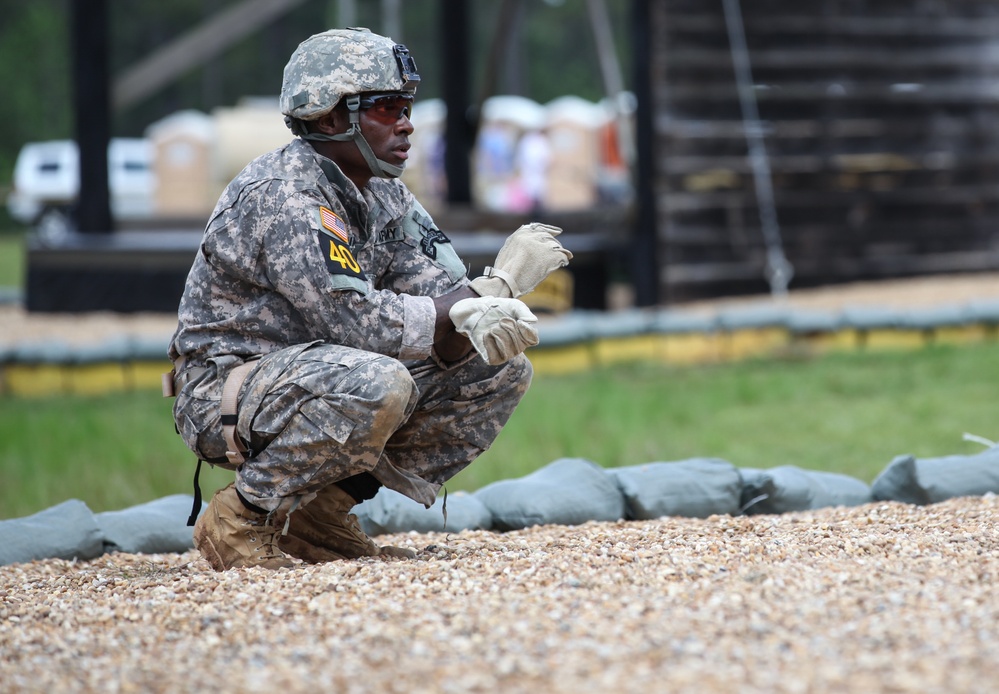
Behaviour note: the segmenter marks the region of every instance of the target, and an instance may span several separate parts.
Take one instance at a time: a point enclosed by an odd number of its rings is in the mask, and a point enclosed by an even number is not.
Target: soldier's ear
[[[339,134],[345,132],[349,129],[349,114],[346,108],[342,108],[340,103],[331,111],[316,121],[315,122],[317,131],[326,134]]]
[[[336,110],[333,111],[312,122],[311,131],[329,135],[336,134],[336,119],[334,115]]]

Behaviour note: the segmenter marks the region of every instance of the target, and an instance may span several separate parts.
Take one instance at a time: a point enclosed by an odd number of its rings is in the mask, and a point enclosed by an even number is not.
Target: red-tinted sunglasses
[[[362,96],[359,104],[360,110],[366,110],[369,116],[380,122],[389,125],[393,124],[404,116],[409,117],[414,100],[414,96],[407,94],[391,93],[389,94],[377,94]]]

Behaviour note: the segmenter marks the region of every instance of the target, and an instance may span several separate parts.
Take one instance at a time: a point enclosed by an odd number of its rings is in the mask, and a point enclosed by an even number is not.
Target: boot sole
[[[280,539],[279,547],[284,553],[311,564],[319,564],[328,562],[349,560],[349,557],[326,548],[314,545],[301,538],[289,534]]]
[[[194,538],[195,545],[214,570],[220,572],[226,569],[219,553],[207,533],[201,528],[195,527]]]

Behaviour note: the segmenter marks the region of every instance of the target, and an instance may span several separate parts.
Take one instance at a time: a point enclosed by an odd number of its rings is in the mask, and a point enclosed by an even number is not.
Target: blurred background
[[[495,447],[454,481],[456,491],[530,472],[561,456],[583,457],[611,467],[708,455],[759,468],[790,464],[873,479],[897,453],[935,456],[960,452],[962,430],[995,440],[991,374],[999,351],[999,3],[990,0],[224,0],[0,0],[0,438],[0,516],[22,515],[74,496],[102,511],[190,489],[190,455],[174,431],[158,386],[183,284],[217,194],[250,159],[291,139],[276,106],[284,65],[301,40],[333,26],[366,26],[408,45],[423,77],[414,111],[414,147],[405,178],[474,272],[491,262],[507,234],[532,218],[561,226],[574,261],[525,298],[541,316],[542,344],[530,351],[538,380]],[[209,471],[205,490],[228,483],[224,471]]]
[[[358,25],[392,36],[410,48],[423,77],[414,114],[414,156],[404,178],[474,268],[489,263],[506,233],[531,217],[563,226],[577,261],[536,298],[542,309],[563,310],[675,305],[692,300],[908,276],[994,271],[999,263],[996,224],[999,213],[999,4],[982,0],[821,0],[804,5],[783,0],[658,0],[177,0],[167,3],[144,0],[0,0],[0,70],[6,94],[0,105],[1,233],[25,239],[4,251],[28,311],[173,311],[201,229],[221,189],[250,159],[290,139],[276,106],[283,66],[299,41],[328,27]]]

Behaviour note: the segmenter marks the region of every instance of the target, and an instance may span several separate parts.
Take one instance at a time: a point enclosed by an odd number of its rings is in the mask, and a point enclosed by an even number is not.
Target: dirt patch
[[[72,314],[29,313],[19,304],[0,305],[0,346],[27,343],[60,342],[69,345],[82,345],[99,343],[112,337],[120,336],[162,338],[165,346],[177,325],[176,315],[164,314],[120,314],[108,312]]]
[[[946,275],[873,282],[862,282],[816,288],[789,291],[786,300],[789,305],[805,309],[826,310],[836,310],[853,306],[872,306],[890,308],[928,307],[964,304],[973,301],[999,299],[999,274],[988,273],[969,275]],[[769,294],[751,297],[723,298],[709,301],[695,302],[686,306],[696,308],[715,308],[773,301]]]
[[[786,300],[790,306],[807,309],[836,310],[851,306],[874,306],[890,308],[922,307],[964,304],[975,300],[999,300],[999,274],[949,275],[888,281],[847,284],[821,288],[789,291]],[[50,314],[28,313],[19,304],[0,305],[0,346],[29,342],[59,341],[71,345],[94,344],[115,336],[128,336],[161,339],[165,345],[176,327],[176,316],[172,314],[118,314],[114,313]],[[770,302],[774,299],[767,295],[715,299],[685,304],[677,308],[708,311],[749,304]]]

